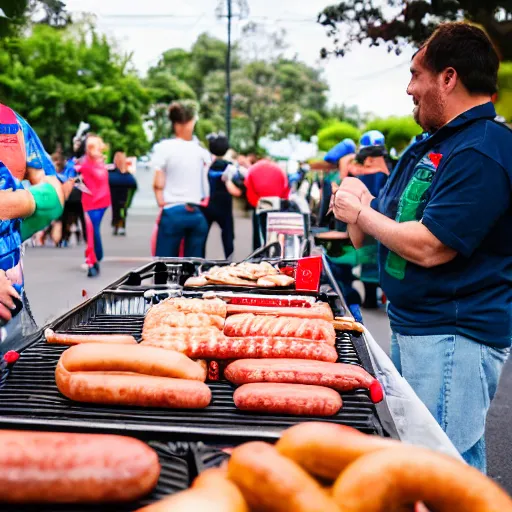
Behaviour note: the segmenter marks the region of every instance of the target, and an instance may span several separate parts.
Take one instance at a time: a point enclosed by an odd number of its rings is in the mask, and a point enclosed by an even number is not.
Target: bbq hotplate
[[[337,415],[327,418],[284,415],[263,415],[239,411],[234,405],[233,396],[234,387],[228,381],[208,382],[212,392],[212,403],[205,409],[164,409],[121,406],[107,406],[74,402],[61,395],[56,386],[54,374],[59,357],[67,347],[47,344],[42,338],[23,351],[19,360],[13,367],[0,390],[0,428],[14,428],[21,425],[34,429],[62,429],[68,431],[81,431],[134,433],[139,437],[167,439],[170,433],[174,439],[192,440],[219,439],[277,439],[283,429],[304,421],[330,421],[352,426],[364,432],[382,435],[393,435],[379,418],[376,407],[371,401],[366,389],[342,394],[343,406]],[[111,315],[99,314],[66,331],[74,333],[128,333],[140,338],[143,322],[143,315]],[[362,361],[365,357],[364,341],[344,332],[338,331],[336,345],[341,362],[366,366],[371,371]]]

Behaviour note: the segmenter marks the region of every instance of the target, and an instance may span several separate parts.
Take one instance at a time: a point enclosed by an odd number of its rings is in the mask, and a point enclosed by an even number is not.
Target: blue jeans
[[[459,335],[407,336],[393,332],[391,342],[391,358],[398,370],[411,386],[445,432],[467,463],[485,473],[486,469],[486,454],[484,433],[487,413],[496,392],[501,372],[511,349],[493,348]]]
[[[86,237],[87,241],[86,256],[86,263],[90,266],[92,266],[103,259],[103,250],[100,227],[101,229],[101,222],[106,211],[105,207],[100,209],[92,210],[84,212],[86,225]]]
[[[199,207],[195,206],[191,208],[184,205],[177,205],[163,210],[159,225],[156,246],[156,257],[178,257],[181,241],[185,239],[184,257],[204,257],[205,248],[208,231],[208,224],[204,216]]]

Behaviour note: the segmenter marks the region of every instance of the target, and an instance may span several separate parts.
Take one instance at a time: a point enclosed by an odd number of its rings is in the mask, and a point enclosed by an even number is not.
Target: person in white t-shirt
[[[159,223],[155,255],[159,257],[178,257],[181,243],[184,239],[184,257],[203,257],[208,233],[208,224],[199,205],[209,196],[208,169],[211,163],[211,157],[207,150],[201,147],[194,138],[193,133],[196,121],[195,111],[188,106],[175,102],[169,107],[169,118],[172,124],[174,138],[163,140],[155,146],[153,160],[155,171],[153,186],[158,205],[163,209]]]

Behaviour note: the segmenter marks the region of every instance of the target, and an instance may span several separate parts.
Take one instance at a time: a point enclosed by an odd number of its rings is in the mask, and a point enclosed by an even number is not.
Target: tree
[[[512,62],[501,63],[501,64],[498,76],[498,88],[499,86],[498,100],[496,106],[497,113],[504,117],[509,123],[512,122]]]
[[[512,2],[508,0],[388,0],[384,2],[375,0],[346,0],[327,7],[318,15],[318,21],[328,28],[328,36],[332,37],[335,48],[334,53],[342,56],[355,43],[361,43],[367,39],[371,45],[387,44],[388,51],[400,52],[404,44],[409,43],[418,46],[433,32],[440,22],[466,19],[482,26],[497,46],[503,60],[512,60]],[[329,52],[324,48],[321,55],[326,56]]]
[[[205,79],[209,72],[225,69],[227,48],[227,44],[221,40],[204,33],[203,32],[198,38],[189,52],[181,48],[173,48],[163,53],[157,65],[149,69],[148,74],[148,78],[165,72],[167,75],[171,75],[182,82],[186,83],[194,92],[197,97],[201,96],[203,92]],[[232,52],[232,68],[236,70],[239,66],[239,59],[236,48]]]
[[[318,132],[318,148],[323,151],[328,151],[333,147],[344,139],[349,138],[353,140],[357,143],[361,134],[357,128],[346,122],[336,122],[322,129]]]
[[[81,121],[89,122],[93,130],[102,135],[111,146],[121,147],[135,155],[144,154],[148,149],[148,142],[143,127],[143,116],[148,112],[151,99],[150,92],[142,85],[140,80],[129,68],[129,58],[118,53],[105,36],[99,36],[92,26],[73,25],[63,30],[44,25],[36,25],[28,38],[11,37],[0,41],[0,101],[8,105],[27,118],[42,139],[45,146],[50,152],[60,143],[66,150],[70,149],[72,137]]]
[[[383,133],[386,138],[386,145],[388,149],[394,148],[399,153],[409,145],[413,137],[420,134],[422,131],[421,127],[417,124],[411,116],[397,117],[393,116],[384,119],[378,118],[371,121],[364,127],[364,132],[371,130],[377,130]]]
[[[70,23],[71,19],[65,8],[65,2],[58,0],[0,0],[0,7],[10,19],[0,18],[0,38],[10,36],[19,35],[29,22],[36,23],[45,24],[56,27],[63,27]]]
[[[325,107],[327,86],[317,71],[300,62],[280,58],[277,62],[253,61],[232,73],[233,117],[233,146],[240,151],[256,151],[261,137],[268,135],[274,138],[281,138],[290,133],[299,133],[300,121],[304,115],[311,121],[311,111],[321,110]],[[222,117],[223,101],[225,91],[224,72],[217,71],[207,75],[205,82],[205,91],[201,101],[201,112],[212,118],[216,117],[217,129],[225,129]]]

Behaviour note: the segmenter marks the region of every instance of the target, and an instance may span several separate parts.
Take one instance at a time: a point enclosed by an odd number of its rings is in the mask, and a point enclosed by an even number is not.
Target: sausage
[[[258,315],[284,316],[311,319],[323,319],[329,321],[333,321],[334,317],[329,305],[325,303],[320,302],[313,304],[310,308],[292,307],[272,307],[256,306],[231,304],[227,305],[227,311],[228,315],[244,313],[251,313]]]
[[[249,512],[249,509],[241,493],[235,485],[226,478],[220,470],[213,469],[206,471],[198,476],[194,482],[191,489],[180,492],[151,505],[138,510],[137,512],[191,512],[195,511],[222,512]]]
[[[56,370],[56,383],[60,392],[69,399],[80,402],[114,405],[122,405],[148,407],[175,408],[204,408],[208,406],[211,400],[211,390],[207,385],[199,381],[132,374],[92,372],[68,372],[59,361]]]
[[[121,436],[88,434],[0,431],[0,502],[16,504],[35,503],[85,503],[116,502],[137,500],[148,493],[156,486],[160,472],[160,466],[156,452],[147,445],[135,439]]]
[[[267,359],[263,360],[253,359],[241,359],[231,363],[225,368],[224,375],[229,381],[237,385],[258,382],[266,382],[300,384],[323,386],[335,389],[339,391],[348,391],[360,388],[371,388],[376,380],[365,370],[357,365],[297,359]]]
[[[75,345],[83,343],[93,343],[116,344],[137,344],[137,342],[133,336],[121,334],[77,334],[57,333],[48,328],[44,333],[47,342],[51,344],[70,345]]]
[[[253,383],[243,385],[235,390],[233,397],[235,405],[241,410],[247,411],[280,414],[290,414],[308,416],[331,416],[337,413],[342,405],[341,396],[335,391],[325,387],[294,384]]]
[[[237,485],[251,509],[261,512],[339,512],[337,506],[316,481],[294,462],[279,454],[273,446],[263,442],[250,442],[235,448],[228,463],[228,476]]]
[[[218,359],[261,358],[276,358],[309,359],[332,362],[336,361],[338,356],[335,348],[325,343],[319,343],[309,340],[290,338],[253,337],[249,338],[229,338],[221,334],[208,336],[193,336],[170,339],[150,338],[143,341],[141,345],[155,346],[181,352],[192,358]]]
[[[168,377],[204,381],[206,380],[206,369],[202,366],[181,353],[148,346],[137,345],[124,347],[121,351],[118,347],[109,345],[93,344],[74,346],[62,353],[59,363],[69,372],[127,372],[162,377]]]
[[[209,315],[216,315],[226,318],[226,303],[220,299],[216,298],[205,300],[194,298],[181,298],[169,298],[154,306],[148,311],[148,315],[155,311],[163,309],[172,309],[179,312],[186,313],[203,313]]]
[[[160,327],[172,328],[179,332],[179,329],[194,328],[203,328],[215,327],[218,329],[222,329],[224,325],[224,318],[218,315],[210,315],[203,313],[184,313],[171,309],[155,310],[153,314],[150,310],[145,318],[144,323],[144,330]]]
[[[279,317],[263,316],[257,316],[253,314],[239,314],[228,317],[224,326],[224,334],[233,337],[260,336],[289,337],[309,339],[318,341],[322,341],[334,345],[336,336],[333,325],[329,321],[320,319],[312,320],[305,318],[289,317],[283,316]]]
[[[512,512],[512,499],[497,485],[477,470],[453,458],[418,447],[403,445],[399,448],[378,451],[359,458],[344,471],[333,486],[333,499],[338,504],[340,512],[381,512],[385,510],[400,510],[419,501],[423,502],[428,509],[443,512],[463,511],[468,512]]]
[[[347,466],[360,457],[378,450],[399,447],[403,446],[400,442],[376,436],[366,435],[350,427],[333,423],[319,422],[309,422],[296,425],[284,431],[276,445],[277,450],[283,455],[294,461],[310,473],[333,482]]]

